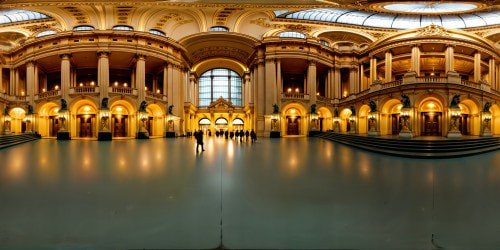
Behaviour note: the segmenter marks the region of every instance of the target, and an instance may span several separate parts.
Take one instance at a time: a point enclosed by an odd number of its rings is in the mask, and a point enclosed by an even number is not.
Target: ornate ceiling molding
[[[233,58],[241,62],[246,62],[251,54],[243,50],[237,48],[225,46],[211,46],[209,47],[205,47],[190,53],[190,57],[193,63],[199,62],[204,59],[216,57],[224,57]]]

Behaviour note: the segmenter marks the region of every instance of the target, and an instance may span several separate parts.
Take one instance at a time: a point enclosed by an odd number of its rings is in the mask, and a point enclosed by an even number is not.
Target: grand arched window
[[[234,106],[242,106],[242,80],[240,76],[235,72],[231,70],[222,68],[217,68],[209,70],[202,74],[199,80],[199,106],[209,106],[211,102],[216,100],[221,97],[226,100],[231,101]]]

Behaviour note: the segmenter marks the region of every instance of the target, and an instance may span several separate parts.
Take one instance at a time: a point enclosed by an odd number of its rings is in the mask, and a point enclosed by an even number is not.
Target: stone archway
[[[500,106],[496,104],[494,104],[490,109],[491,115],[492,113],[491,127],[491,131],[492,135],[499,135],[500,133]]]
[[[400,115],[401,110],[402,106],[401,101],[397,99],[390,99],[385,102],[382,106],[381,110],[380,125],[380,129],[381,135],[398,135],[402,128],[402,123]]]
[[[149,133],[150,136],[163,136],[165,129],[166,125],[164,117],[165,117],[165,112],[161,106],[157,104],[151,104],[147,106],[146,110],[148,114],[148,119],[146,123],[146,129]]]
[[[333,129],[333,122],[332,113],[328,108],[324,107],[320,107],[318,110],[319,122],[319,127],[318,129],[322,132],[328,131],[332,131]]]
[[[98,105],[88,99],[83,99],[72,103],[70,110],[71,114],[73,114],[69,120],[69,125],[71,129],[71,137],[90,138],[97,138],[97,132],[98,116],[97,118],[98,110]]]
[[[349,119],[351,116],[352,112],[350,109],[346,108],[340,112],[340,131],[343,132],[350,132],[352,128],[351,129],[351,125]]]
[[[110,103],[111,117],[111,129],[113,137],[131,137],[135,135],[137,126],[137,122],[135,113],[136,109],[132,103],[126,100],[117,100]]]
[[[306,109],[302,104],[296,103],[292,103],[284,106],[281,121],[281,127],[282,135],[286,136],[307,135],[309,125],[307,117],[307,113]]]
[[[359,110],[358,119],[358,133],[361,134],[368,134],[368,114],[370,111],[371,110],[369,106],[365,104],[364,106],[363,104]]]
[[[445,116],[444,108],[440,100],[434,97],[429,97],[422,99],[418,107],[418,114],[415,118],[418,123],[413,122],[413,124],[417,124],[417,133],[419,130],[421,136],[442,136],[448,131],[447,124],[448,126],[447,120]]]
[[[49,102],[42,105],[38,108],[38,120],[37,124],[38,128],[38,133],[43,137],[56,137],[59,130],[59,121],[58,116],[59,104],[53,102]]]

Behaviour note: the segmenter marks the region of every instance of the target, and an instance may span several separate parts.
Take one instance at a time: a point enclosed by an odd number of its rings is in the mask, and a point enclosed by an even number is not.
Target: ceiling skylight
[[[12,23],[19,22],[50,18],[52,18],[48,16],[37,12],[15,9],[7,9],[3,10],[0,10],[0,24]]]
[[[397,12],[414,13],[439,14],[437,13],[453,13],[469,11],[476,9],[478,7],[474,4],[468,3],[454,3],[432,2],[412,2],[410,3],[398,3],[388,4],[383,6],[384,9]]]
[[[438,15],[422,14],[382,13],[358,10],[354,9],[336,8],[320,8],[318,9],[312,9],[294,12],[290,11],[286,12],[280,11],[275,11],[275,15],[279,18],[303,20],[344,24],[361,26],[378,28],[401,29],[407,29],[424,27],[433,24],[441,26],[445,28],[453,28],[457,29],[488,26],[500,24],[500,10],[455,14]]]

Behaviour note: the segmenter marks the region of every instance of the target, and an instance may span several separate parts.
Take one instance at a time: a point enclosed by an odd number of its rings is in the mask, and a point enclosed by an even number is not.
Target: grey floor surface
[[[271,139],[261,138],[254,144],[215,138],[206,138],[206,152],[196,153],[194,138],[124,140],[105,142],[75,140],[71,141],[41,140],[0,150],[0,249],[211,249],[221,247],[229,249],[439,249],[500,249],[500,152],[450,159],[409,159],[373,153],[316,138],[293,138]]]

